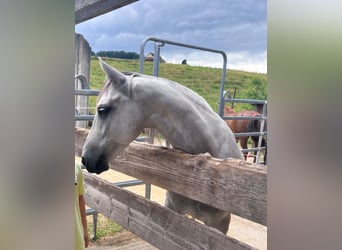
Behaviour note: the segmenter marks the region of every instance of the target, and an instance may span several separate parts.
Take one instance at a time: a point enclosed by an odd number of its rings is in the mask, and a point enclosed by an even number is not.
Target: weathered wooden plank
[[[160,249],[170,249],[168,250],[178,249],[255,249],[249,246],[223,234],[217,230],[198,223],[182,216],[167,208],[163,207],[156,203],[145,199],[142,197],[123,189],[114,186],[110,183],[94,175],[85,172],[84,175],[87,191],[85,195],[86,203],[97,211],[121,225],[128,230]]]
[[[263,165],[254,164],[239,160],[233,159],[216,159],[204,154],[196,155],[191,155],[177,150],[138,143],[131,143],[121,155],[111,161],[111,168],[147,182],[218,208],[224,210],[230,211],[237,215],[267,226],[267,167]],[[76,144],[81,143],[85,140],[87,132],[79,129],[76,132]],[[75,145],[79,153],[81,145]]]
[[[77,24],[87,20],[106,13],[124,6],[139,0],[75,0],[75,24]]]
[[[260,167],[240,160],[233,159],[219,160],[203,154],[197,155],[190,155],[180,151],[143,144],[132,143],[124,152],[121,156],[112,160],[110,164],[111,168],[147,182],[161,187],[213,206],[223,210],[230,211],[235,214],[261,224],[266,225],[267,187],[267,175],[264,166]]]
[[[80,75],[84,77],[86,81],[82,81],[78,78],[75,78],[75,89],[90,89],[89,81],[90,77],[90,67],[91,49],[89,44],[83,36],[79,34],[75,34],[75,76]],[[88,107],[88,103],[89,97],[87,96],[75,95],[75,107],[80,115],[89,115]],[[78,127],[87,128],[87,121],[76,121],[76,126]]]

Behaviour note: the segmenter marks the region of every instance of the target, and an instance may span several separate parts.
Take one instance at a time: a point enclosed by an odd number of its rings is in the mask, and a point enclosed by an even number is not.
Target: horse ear
[[[126,81],[126,76],[122,73],[111,66],[102,60],[103,59],[99,57],[99,62],[102,69],[106,74],[108,78],[109,79],[113,81],[115,83],[121,83]]]

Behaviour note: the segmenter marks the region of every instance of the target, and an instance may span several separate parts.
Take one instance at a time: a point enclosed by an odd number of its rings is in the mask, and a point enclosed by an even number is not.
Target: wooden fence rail
[[[267,226],[267,167],[265,166],[234,159],[216,159],[204,154],[194,155],[190,155],[177,150],[140,143],[131,143],[121,155],[110,162],[110,167],[113,169],[163,188],[183,195],[223,210],[227,210],[237,215],[261,224]],[[76,147],[75,152],[81,154],[82,146],[87,134],[87,130],[78,129],[76,132]]]
[[[101,15],[129,4],[138,0],[75,0],[75,24],[77,24],[90,19]]]
[[[216,159],[206,154],[192,155],[173,149],[140,143],[131,143],[123,153],[110,162],[111,168],[160,187],[224,210],[228,210],[237,215],[267,226],[267,166],[250,163],[234,159]],[[126,228],[157,247],[164,249],[252,249],[248,246],[224,235],[216,230],[194,222],[163,207],[126,191],[109,184],[93,175],[86,173],[85,177],[88,193],[86,197],[88,205],[101,213],[117,222]],[[80,156],[88,130],[82,129],[75,129],[75,154]],[[175,220],[178,224],[177,229],[173,229]],[[171,248],[165,248],[164,242]]]
[[[176,250],[185,249],[215,249],[220,250],[233,249],[231,250],[255,249],[230,237],[225,235],[217,230],[193,221],[178,214],[169,209],[162,206],[155,202],[146,199],[129,191],[117,187],[93,174],[88,173],[84,173],[87,190],[85,197],[87,204],[100,213],[116,222],[125,228],[156,247],[160,249]]]

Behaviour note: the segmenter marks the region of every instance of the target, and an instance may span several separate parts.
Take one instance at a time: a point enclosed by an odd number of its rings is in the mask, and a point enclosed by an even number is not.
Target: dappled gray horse
[[[108,163],[112,157],[116,156],[128,146],[140,133],[145,127],[155,128],[176,148],[191,154],[208,153],[217,158],[233,158],[244,159],[235,141],[235,137],[224,121],[215,113],[204,99],[191,90],[177,83],[166,79],[134,73],[121,73],[104,62],[100,58],[100,63],[107,76],[107,80],[104,87],[100,93],[97,105],[97,111],[90,131],[83,147],[82,162],[86,167],[88,171],[98,174],[109,169]],[[230,220],[230,212],[217,209],[175,193],[168,190],[165,203],[167,207],[181,214],[188,214],[225,233],[227,232]]]

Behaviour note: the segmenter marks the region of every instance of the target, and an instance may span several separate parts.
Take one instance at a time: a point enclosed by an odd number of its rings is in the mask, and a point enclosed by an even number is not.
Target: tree
[[[116,51],[98,51],[96,54],[96,56],[112,58],[129,59],[139,59],[139,54],[138,54],[134,52]]]

